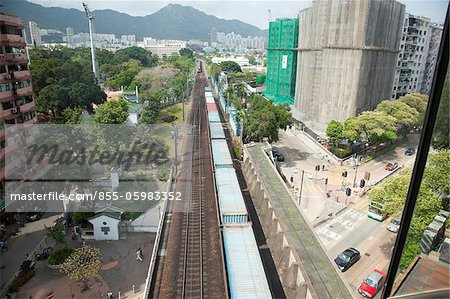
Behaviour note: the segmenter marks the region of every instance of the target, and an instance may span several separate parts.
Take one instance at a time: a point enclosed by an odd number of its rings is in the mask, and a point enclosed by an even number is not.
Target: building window
[[[4,65],[0,65],[0,73],[3,73],[1,74],[6,73],[6,66]]]
[[[3,110],[7,110],[12,108],[13,106],[13,101],[8,101],[10,102],[5,102],[1,103],[2,107]]]
[[[6,34],[17,35],[22,36],[22,30],[21,30],[16,27],[8,26],[2,25],[4,26],[0,26],[0,30],[1,34]]]
[[[1,84],[0,85],[0,92],[8,91],[12,89],[11,88],[10,83],[3,83]]]

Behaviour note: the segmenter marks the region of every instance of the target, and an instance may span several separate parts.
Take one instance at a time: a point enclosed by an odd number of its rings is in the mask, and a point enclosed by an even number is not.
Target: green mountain
[[[191,7],[177,4],[169,4],[153,14],[145,16],[132,16],[112,10],[99,10],[93,11],[95,18],[94,24],[96,33],[112,33],[119,36],[125,34],[133,34],[140,40],[145,36],[161,39],[177,39],[181,40],[198,39],[206,41],[210,41],[210,31],[214,27],[220,32],[234,32],[246,36],[265,36],[264,32],[255,26],[236,20],[226,20],[210,15]],[[51,7],[47,7],[24,0],[5,0],[3,5],[2,12],[19,16],[25,22],[32,20],[37,21],[39,28],[60,30],[64,32],[67,27],[74,27],[75,33],[82,32],[88,32],[88,24],[85,12],[80,10]]]

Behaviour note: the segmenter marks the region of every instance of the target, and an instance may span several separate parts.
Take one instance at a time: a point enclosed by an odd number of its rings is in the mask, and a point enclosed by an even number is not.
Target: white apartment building
[[[421,92],[422,90],[422,82],[427,79],[425,72],[429,51],[429,47],[431,34],[430,19],[422,16],[416,16],[406,13],[405,13],[402,32],[402,38],[400,44],[400,51],[397,58],[397,63],[391,99],[395,99],[408,93]]]
[[[218,64],[225,61],[232,61],[238,63],[241,68],[243,67],[250,66],[249,60],[247,59],[248,58],[235,56],[236,57],[214,57],[210,60],[214,63]]]
[[[42,42],[40,29],[35,21],[29,21],[29,27],[31,40],[31,44],[35,47],[42,45]]]
[[[184,41],[170,40],[160,40],[154,45],[146,45],[144,42],[144,48],[154,54],[158,55],[159,58],[163,58],[164,56],[168,57],[172,55],[173,54],[179,54],[180,49],[186,48],[186,42]]]
[[[443,25],[431,24],[430,27],[430,33],[431,33],[429,41],[428,53],[425,68],[422,84],[420,92],[425,94],[429,94],[436,65],[436,61],[442,36],[443,29]]]

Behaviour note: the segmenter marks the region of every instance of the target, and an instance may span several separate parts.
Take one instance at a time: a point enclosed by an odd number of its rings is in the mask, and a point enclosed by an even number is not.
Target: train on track
[[[208,117],[209,136],[212,152],[212,162],[214,169],[215,185],[217,194],[222,232],[223,248],[224,248],[229,291],[230,298],[272,298],[271,292],[269,287],[251,224],[231,156],[224,130],[224,125],[221,121],[219,113],[212,93],[210,87],[205,87],[205,94]]]

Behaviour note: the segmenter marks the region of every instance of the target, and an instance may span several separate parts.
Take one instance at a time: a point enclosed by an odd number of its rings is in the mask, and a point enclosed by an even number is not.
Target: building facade
[[[35,21],[29,21],[29,28],[30,34],[31,44],[35,47],[42,45],[42,40],[41,36],[40,29]]]
[[[5,157],[5,149],[7,145],[9,153],[15,145],[5,141],[5,127],[9,125],[26,124],[34,124],[36,121],[36,111],[29,68],[29,62],[26,49],[26,43],[24,33],[24,26],[21,20],[16,17],[6,15],[2,15],[0,22],[0,123],[0,177],[1,187],[4,188],[5,172],[10,173],[17,169],[19,169],[22,163],[19,159],[15,159],[12,154]]]
[[[343,121],[349,116],[358,114],[366,110],[374,109],[379,102],[390,98],[391,94],[399,46],[402,32],[405,5],[393,0],[362,0],[358,1],[336,0],[315,0],[312,7],[300,11],[299,18],[299,40],[298,50],[294,117],[303,122],[309,127],[320,134],[325,131],[327,123],[333,119]]]
[[[397,58],[396,70],[391,98],[395,99],[410,93],[417,92],[421,92],[424,79],[426,78],[425,71],[428,56],[431,33],[430,24],[430,19],[420,16],[416,16],[406,13],[403,20],[402,36],[399,49],[400,51]]]
[[[443,25],[431,24],[430,27],[430,34],[429,41],[427,58],[426,60],[424,74],[421,88],[420,92],[426,94],[430,93],[432,81],[436,65],[436,61],[439,49],[442,36],[443,29]]]
[[[170,40],[160,40],[154,45],[146,45],[144,44],[145,49],[149,51],[153,54],[157,54],[159,58],[169,57],[173,54],[179,54],[180,49],[186,48],[186,42],[184,41]]]
[[[267,70],[266,87],[264,95],[278,104],[283,103],[294,104],[295,88],[297,65],[297,53],[296,49],[298,45],[298,26],[299,28],[298,18],[291,19],[283,18],[270,22],[269,27],[269,33],[267,53]]]

